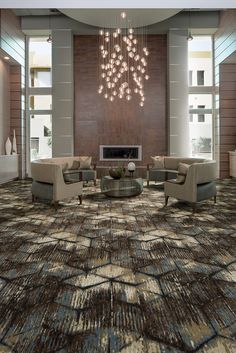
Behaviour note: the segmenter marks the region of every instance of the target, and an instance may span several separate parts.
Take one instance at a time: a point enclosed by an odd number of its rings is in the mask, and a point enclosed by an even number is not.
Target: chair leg
[[[94,186],[96,186],[96,179],[94,179]]]
[[[168,202],[169,196],[165,196],[165,208],[167,206]]]
[[[54,201],[53,204],[55,210],[57,210],[59,206],[59,201]]]
[[[216,194],[214,197],[214,203],[216,203]]]
[[[147,181],[147,187],[149,187],[149,178]]]
[[[82,195],[80,195],[78,196],[80,205],[82,204]]]
[[[36,200],[35,196],[32,194],[32,202],[35,202]]]

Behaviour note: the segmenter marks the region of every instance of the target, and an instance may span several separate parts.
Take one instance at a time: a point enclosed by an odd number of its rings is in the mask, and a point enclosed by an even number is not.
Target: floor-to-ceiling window
[[[27,98],[28,106],[27,108],[29,124],[28,123],[30,140],[29,151],[29,160],[31,161],[40,158],[52,157],[52,100],[51,89],[52,85],[51,74],[51,43],[47,43],[47,37],[30,37],[28,41],[28,99]]]
[[[188,47],[189,82],[189,118],[191,155],[195,157],[212,158],[213,152],[213,108],[212,104],[213,100],[213,79],[212,44],[212,36],[194,36],[193,40],[189,42]]]

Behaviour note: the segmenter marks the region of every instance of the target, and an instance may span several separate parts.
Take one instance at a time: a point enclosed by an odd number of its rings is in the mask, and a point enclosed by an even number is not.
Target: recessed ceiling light
[[[9,60],[11,58],[7,56],[4,56],[5,61],[6,60]]]

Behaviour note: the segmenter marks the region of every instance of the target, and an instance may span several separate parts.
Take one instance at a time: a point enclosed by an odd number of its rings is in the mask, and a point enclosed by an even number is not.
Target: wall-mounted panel
[[[216,86],[219,86],[219,102],[216,96],[216,103],[219,107],[218,109],[216,105],[216,114],[215,129],[214,133],[215,137],[215,159],[217,160],[219,167],[219,177],[224,178],[229,176],[229,156],[228,151],[236,149],[236,107],[235,103],[236,99],[236,64],[221,64],[227,57],[236,51],[236,10],[234,9],[221,11],[219,28],[214,37],[215,55],[215,73],[216,71],[215,82]]]
[[[75,36],[74,41],[74,70],[75,92],[74,100],[75,104],[75,131],[74,135],[75,143],[75,155],[91,155],[96,162],[101,165],[106,165],[108,162],[99,161],[99,145],[142,145],[143,157],[142,161],[136,163],[142,165],[151,162],[150,156],[155,155],[167,154],[167,121],[166,116],[167,64],[167,46],[166,35],[149,35],[147,39],[147,44],[150,54],[148,57],[148,70],[150,78],[145,84],[145,92],[146,100],[143,108],[140,107],[136,96],[131,101],[121,100],[113,102],[105,100],[102,96],[97,93],[99,83],[98,76],[98,46],[99,42],[97,36]]]
[[[220,82],[219,86],[220,100],[220,163],[221,177],[229,177],[229,155],[228,151],[236,150],[236,86],[231,86],[231,90],[225,89],[228,82],[232,83],[232,77],[236,83],[236,64],[220,64]]]
[[[74,94],[73,79],[73,38],[71,30],[53,30],[52,57],[52,84],[53,88],[52,105],[53,114],[52,125],[52,151],[53,157],[60,156],[71,156],[74,152],[73,140],[74,136],[73,121],[73,98]]]
[[[1,19],[0,24],[1,38],[0,42],[1,44],[1,48],[21,65],[24,66],[25,64],[25,37],[22,31],[21,32],[20,18],[14,15],[12,11],[5,9],[1,9]]]
[[[9,96],[8,101],[1,102],[1,106],[7,104],[10,106],[9,127],[9,135],[12,141],[13,135],[13,130],[15,130],[17,142],[17,151],[19,154],[19,174],[21,177],[25,177],[26,163],[26,153],[25,144],[26,140],[25,127],[26,122],[25,121],[25,37],[21,29],[20,18],[15,15],[11,10],[1,9],[0,12],[0,48],[11,58],[11,64],[9,67]],[[15,63],[13,67],[12,61]]]
[[[177,30],[174,29],[169,31],[168,40],[168,69],[169,73],[168,77],[169,97],[169,138],[169,154],[175,156],[188,156],[190,151],[189,144],[189,128],[188,105],[188,59],[187,50],[188,50],[186,38],[187,35],[186,30]]]

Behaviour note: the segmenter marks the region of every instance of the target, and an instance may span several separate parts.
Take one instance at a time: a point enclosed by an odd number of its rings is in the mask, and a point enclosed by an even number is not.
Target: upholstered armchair
[[[60,200],[77,196],[79,199],[80,203],[82,203],[82,195],[83,187],[82,174],[81,177],[81,181],[77,180],[76,182],[65,182],[63,175],[63,168],[65,163],[63,158],[59,159],[59,157],[55,163],[45,160],[36,160],[31,163],[31,175],[33,180],[31,189],[32,193],[32,201],[35,201],[37,199],[50,200],[53,204],[56,209]],[[69,158],[66,159],[69,160]]]
[[[213,197],[216,203],[216,186],[215,182],[216,178],[216,161],[208,161],[200,163],[195,163],[188,166],[186,176],[184,181],[179,183],[178,179],[176,180],[169,180],[164,183],[165,205],[167,207],[169,197],[173,197],[181,200],[186,201],[191,203],[194,211],[196,210],[196,203]]]

